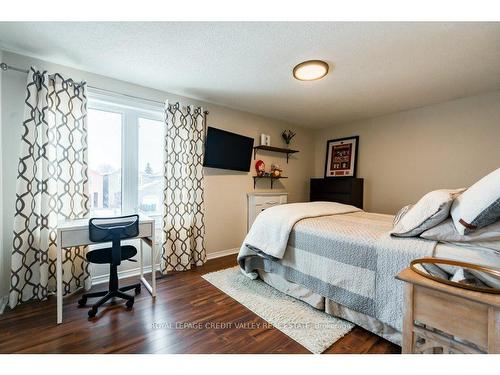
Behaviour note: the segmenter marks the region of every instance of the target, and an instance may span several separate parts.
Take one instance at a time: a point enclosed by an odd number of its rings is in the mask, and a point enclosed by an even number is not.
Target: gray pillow
[[[439,224],[448,218],[453,199],[465,189],[443,189],[430,192],[423,196],[415,205],[403,207],[398,213],[394,219],[395,224],[391,234],[398,237],[411,237],[418,236],[426,230]]]
[[[451,210],[451,214],[455,226],[460,234],[467,234],[486,226],[500,219],[500,167],[475,183],[454,201]]]
[[[451,218],[436,226],[425,231],[419,236],[423,238],[443,242],[487,242],[500,241],[500,220],[494,223],[482,228],[467,234],[460,234],[457,230]]]

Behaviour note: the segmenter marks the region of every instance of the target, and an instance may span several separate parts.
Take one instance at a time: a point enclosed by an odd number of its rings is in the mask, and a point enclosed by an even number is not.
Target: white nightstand
[[[248,232],[258,214],[267,208],[282,204],[286,204],[288,199],[288,193],[284,192],[263,192],[259,193],[247,193],[247,204],[248,208],[247,225],[247,232]]]

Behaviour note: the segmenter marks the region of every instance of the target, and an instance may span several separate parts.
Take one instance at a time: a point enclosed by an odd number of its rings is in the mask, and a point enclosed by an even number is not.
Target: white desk
[[[57,259],[56,268],[57,298],[57,324],[62,323],[63,304],[62,285],[62,253],[63,249],[76,246],[84,246],[96,243],[89,241],[89,231],[88,227],[89,219],[72,220],[62,221],[58,223],[57,232]],[[139,215],[139,234],[136,238],[140,239],[140,279],[153,298],[156,297],[155,257],[155,224],[153,219],[143,215]],[[143,242],[150,246],[151,250],[151,261],[152,281],[150,285],[144,277],[143,272]]]

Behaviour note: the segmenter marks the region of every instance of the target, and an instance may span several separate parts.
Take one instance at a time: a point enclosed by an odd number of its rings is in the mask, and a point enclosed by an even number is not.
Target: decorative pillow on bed
[[[393,236],[404,237],[411,237],[420,235],[424,231],[437,225],[446,220],[449,214],[453,199],[465,189],[442,189],[427,193],[414,205],[406,206],[401,209],[396,216],[394,222],[394,227],[391,233]]]
[[[412,204],[408,205],[407,205],[401,208],[395,216],[393,220],[393,227],[397,225],[398,223],[403,217],[414,205]]]
[[[475,242],[500,241],[500,220],[494,223],[467,234],[460,234],[456,229],[452,219],[448,219],[438,225],[423,232],[420,237],[431,240],[443,242]]]
[[[453,202],[451,213],[455,226],[460,234],[467,234],[486,226],[500,219],[500,167],[481,179],[469,188]]]

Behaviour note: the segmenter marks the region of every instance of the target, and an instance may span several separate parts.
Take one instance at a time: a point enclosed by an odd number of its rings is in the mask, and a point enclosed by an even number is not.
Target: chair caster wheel
[[[125,305],[126,305],[127,308],[130,309],[133,307],[134,303],[134,299],[130,300],[128,300]]]
[[[83,298],[83,297],[79,300],[78,301],[78,307],[83,307],[85,306],[87,302],[87,298]]]
[[[141,292],[141,286],[139,286],[135,288],[135,294],[140,294]]]
[[[89,319],[90,318],[92,318],[96,316],[98,309],[94,307],[92,307],[88,312]]]

